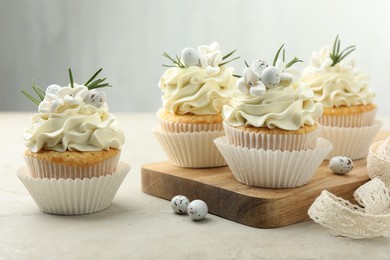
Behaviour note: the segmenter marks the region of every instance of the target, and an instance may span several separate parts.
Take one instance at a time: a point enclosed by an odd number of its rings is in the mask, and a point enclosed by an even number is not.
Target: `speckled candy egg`
[[[181,58],[185,66],[187,67],[194,66],[200,66],[201,64],[200,57],[198,53],[195,49],[191,48],[186,48],[182,50]]]
[[[265,61],[261,60],[257,60],[252,63],[250,68],[260,76],[264,70],[264,69],[268,67],[268,65]]]
[[[92,89],[94,90],[90,90],[87,97],[87,103],[88,103],[98,108],[99,108],[104,104],[106,100],[106,96],[105,92],[101,91],[102,90]]]
[[[174,212],[179,214],[183,214],[187,212],[187,208],[190,202],[188,198],[182,195],[178,195],[173,198],[172,198],[171,202],[171,206]]]
[[[336,174],[344,175],[351,171],[353,168],[353,162],[350,158],[342,156],[338,156],[331,158],[331,160],[329,162],[329,166],[331,170],[332,171]]]
[[[50,85],[46,88],[46,89],[45,93],[48,94],[57,94],[58,90],[61,89],[61,86],[54,84]]]
[[[275,67],[268,67],[266,68],[265,68],[261,75],[261,80],[267,88],[267,89],[271,89],[276,87],[279,85],[281,77],[281,73],[279,69]]]
[[[200,200],[194,200],[188,205],[187,210],[188,215],[194,220],[201,220],[205,218],[208,212],[208,208],[206,203],[204,201]]]

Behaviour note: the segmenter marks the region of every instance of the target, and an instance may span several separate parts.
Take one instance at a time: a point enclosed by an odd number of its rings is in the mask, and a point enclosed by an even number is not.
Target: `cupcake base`
[[[333,148],[326,158],[328,160],[335,156],[345,156],[350,158],[353,160],[360,159],[366,157],[368,154],[369,147],[377,133],[381,127],[383,123],[377,119],[373,125],[369,126],[361,127],[340,127],[322,126],[320,137],[324,138],[328,140],[333,144]]]
[[[230,144],[238,146],[246,147],[250,149],[256,149],[288,151],[299,150],[313,149],[316,145],[317,140],[320,134],[321,126],[317,124],[313,126],[306,126],[311,131],[302,130],[302,133],[297,133],[300,131],[289,131],[277,129],[272,130],[267,128],[265,132],[257,131],[252,131],[230,126],[227,122],[223,122],[223,125],[225,132]],[[254,128],[257,130],[261,130],[263,128]],[[277,133],[273,133],[274,130]]]
[[[61,179],[35,178],[30,176],[29,170],[25,167],[20,168],[16,173],[29,192],[41,211],[51,214],[64,215],[75,215],[92,213],[100,211],[109,207],[120,186],[130,169],[129,165],[120,161],[116,172],[105,176],[80,179]]]
[[[67,178],[76,179],[90,178],[103,176],[115,172],[118,164],[121,152],[120,150],[112,149],[108,151],[88,152],[65,152],[45,151],[42,157],[42,152],[34,154],[27,150],[24,156],[26,163],[29,167],[30,173],[32,177],[42,178],[69,179]],[[67,155],[74,157],[71,162],[66,162]],[[106,156],[106,158],[101,159],[102,156]]]
[[[224,135],[224,131],[212,131],[194,132],[172,133],[163,131],[160,126],[156,126],[152,131],[157,138],[171,163],[179,167],[192,168],[203,168],[224,166],[228,164],[218,150],[213,142],[214,139]]]
[[[315,148],[301,151],[275,151],[260,149],[249,149],[245,147],[237,146],[229,144],[226,137],[220,137],[214,141],[220,151],[226,160],[235,178],[240,182],[249,185],[267,188],[289,188],[301,186],[307,183],[321,164],[326,155],[331,151],[332,147],[330,142],[324,139],[320,138],[316,144]]]

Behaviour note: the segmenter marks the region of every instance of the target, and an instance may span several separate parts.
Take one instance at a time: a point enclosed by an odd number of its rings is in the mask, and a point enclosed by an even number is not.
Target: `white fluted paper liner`
[[[358,114],[344,115],[322,115],[319,119],[319,123],[324,126],[343,127],[356,127],[369,126],[373,124],[375,120],[377,109],[373,109],[373,110]]]
[[[308,213],[311,219],[329,229],[333,234],[358,239],[382,236],[390,231],[390,202],[389,191],[383,182],[378,179],[373,179],[360,187],[353,193],[356,200],[362,203],[361,206],[353,204],[325,190],[320,195],[309,208]]]
[[[252,148],[256,149],[273,150],[287,151],[300,150],[313,149],[315,146],[321,130],[321,127],[319,126],[313,131],[306,134],[269,134],[252,132],[248,131],[244,131],[237,128],[231,126],[227,123],[223,121],[223,125],[225,132],[230,144],[246,147],[250,149]]]
[[[51,179],[52,178],[58,179],[62,178],[65,179],[69,178],[74,179],[81,178],[79,179],[97,177],[106,175],[115,172],[118,164],[121,152],[119,150],[118,154],[99,163],[93,165],[87,166],[83,166],[65,165],[46,161],[37,159],[33,157],[28,156],[24,156],[26,163],[28,166],[32,177],[47,178]]]
[[[351,158],[352,160],[361,159],[367,156],[368,154],[369,147],[373,140],[383,123],[377,119],[373,125],[364,127],[340,127],[322,126],[320,137],[324,138],[328,140],[333,144],[333,148],[326,158],[328,160],[335,156],[345,156]]]
[[[206,124],[194,124],[180,123],[167,121],[160,118],[160,124],[163,131],[168,132],[180,133],[183,132],[199,132],[206,131],[204,132],[211,131],[223,131],[223,128],[222,123]]]
[[[66,215],[74,215],[91,213],[103,210],[109,207],[117,191],[130,169],[129,165],[123,162],[120,162],[115,173],[109,175],[98,177],[79,179],[60,179],[34,178],[30,176],[27,167],[20,168],[16,173],[29,192],[41,211],[51,214]]]
[[[227,163],[216,147],[213,141],[216,138],[224,135],[224,131],[191,132],[181,133],[168,133],[162,130],[160,126],[156,126],[152,131],[154,133],[166,154],[170,162],[176,166],[190,168],[203,168],[225,166]]]
[[[301,186],[307,183],[321,164],[326,155],[329,153],[332,147],[331,143],[325,139],[319,138],[315,148],[301,151],[275,151],[260,149],[249,149],[246,147],[232,145],[228,143],[227,137],[219,137],[214,141],[218,148],[221,152],[228,164],[235,178],[240,182],[249,185],[267,188],[289,188]]]
[[[382,181],[386,184],[387,188],[390,189],[390,161],[385,160],[379,157],[376,152],[377,148],[385,142],[385,140],[383,140],[372,144],[369,149],[369,153],[367,159],[367,166],[368,174],[371,179],[376,178],[380,179]]]

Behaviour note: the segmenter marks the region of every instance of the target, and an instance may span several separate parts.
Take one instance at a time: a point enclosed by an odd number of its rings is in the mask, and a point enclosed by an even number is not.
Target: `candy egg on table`
[[[268,67],[268,65],[265,61],[258,59],[260,60],[255,60],[251,65],[250,67],[253,71],[259,75],[261,75],[264,70],[264,69]]]
[[[201,220],[205,218],[208,212],[208,208],[206,203],[204,201],[200,200],[194,200],[188,205],[187,210],[188,215],[194,220]]]
[[[276,67],[268,67],[264,69],[261,75],[261,80],[268,89],[271,89],[276,87],[279,85],[281,78],[281,71]]]
[[[180,195],[176,195],[178,196],[173,197],[171,201],[171,206],[174,212],[179,214],[183,214],[187,212],[187,208],[190,202],[188,198],[186,196]]]
[[[344,175],[351,171],[353,168],[353,162],[350,158],[343,156],[337,156],[332,158],[331,158],[329,162],[329,166],[331,170],[332,171],[336,174]]]
[[[182,50],[181,59],[182,59],[184,64],[186,67],[195,66],[200,66],[201,64],[200,57],[198,53],[195,49],[189,47]]]

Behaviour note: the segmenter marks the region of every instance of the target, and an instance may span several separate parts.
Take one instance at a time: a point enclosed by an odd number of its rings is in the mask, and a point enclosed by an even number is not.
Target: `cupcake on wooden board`
[[[207,45],[199,46],[197,50],[190,48],[183,49],[181,56],[173,58],[165,52],[163,56],[169,59],[174,65],[163,65],[169,67],[160,78],[159,85],[163,93],[162,100],[164,105],[157,113],[161,125],[153,130],[171,162],[176,166],[196,168],[213,167],[226,165],[226,163],[214,145],[213,140],[218,137],[223,135],[222,118],[221,112],[223,105],[228,103],[235,88],[236,80],[233,74],[234,69],[227,66],[229,62],[238,58],[231,58],[235,51],[223,55],[217,42]]]
[[[120,150],[124,142],[124,133],[120,128],[115,117],[109,113],[105,93],[98,88],[109,86],[104,79],[95,79],[101,69],[82,85],[74,83],[72,74],[69,69],[70,81],[69,86],[49,85],[45,91],[34,84],[32,88],[37,93],[37,98],[25,91],[22,92],[38,105],[38,113],[32,116],[32,125],[25,130],[24,137],[27,149],[23,155],[28,167],[19,171],[18,175],[32,195],[42,211],[57,214],[79,214],[88,213],[100,210],[109,206],[120,184],[129,170],[129,165],[119,162]]]
[[[310,60],[310,66],[305,69],[299,83],[306,85],[312,89],[314,93],[314,100],[323,104],[324,112],[319,121],[323,126],[322,136],[330,140],[334,146],[332,153],[328,155],[328,159],[337,155],[344,155],[354,159],[359,159],[367,156],[369,146],[373,138],[381,126],[380,122],[374,120],[377,112],[377,107],[373,102],[375,97],[375,93],[369,86],[369,79],[366,73],[363,73],[356,65],[356,61],[348,56],[355,50],[355,46],[350,46],[342,50],[339,37],[337,36],[334,42],[332,50],[329,46],[324,46],[318,52],[314,52]]]
[[[292,65],[301,61],[296,57],[289,62],[285,62],[285,52],[282,45],[275,56],[272,67],[262,60],[256,60],[244,70],[243,76],[238,82],[238,88],[241,92],[232,100],[230,105],[224,106],[223,111],[224,125],[226,137],[218,138],[215,142],[226,160],[237,180],[246,184],[257,186],[276,188],[301,186],[307,183],[324,158],[330,150],[331,144],[323,139],[319,140],[320,126],[317,122],[322,113],[322,105],[313,101],[313,92],[307,87],[297,87],[292,84],[300,75],[299,70]]]

